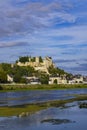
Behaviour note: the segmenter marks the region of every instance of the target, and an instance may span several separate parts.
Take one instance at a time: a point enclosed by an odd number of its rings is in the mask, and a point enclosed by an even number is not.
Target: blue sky
[[[51,56],[57,66],[64,69],[69,72],[74,73],[78,73],[82,74],[87,75],[87,0],[0,0],[0,62],[13,62],[20,56],[29,55],[34,56],[38,56],[40,55],[44,57],[45,56]]]

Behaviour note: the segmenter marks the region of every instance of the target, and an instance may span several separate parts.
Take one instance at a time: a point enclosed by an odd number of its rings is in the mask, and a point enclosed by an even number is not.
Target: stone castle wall
[[[22,63],[20,62],[17,63],[18,66],[30,66],[35,68],[35,70],[43,71],[44,72],[48,73],[48,68],[52,65],[53,65],[52,59],[48,57],[46,57],[42,60],[44,61],[42,62],[39,61],[39,57],[35,57],[35,62],[32,62],[29,58],[29,62]]]

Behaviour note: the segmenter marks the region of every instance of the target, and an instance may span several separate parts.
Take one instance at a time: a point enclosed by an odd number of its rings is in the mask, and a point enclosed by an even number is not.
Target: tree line
[[[43,72],[37,71],[32,67],[30,66],[18,66],[16,63],[12,68],[11,64],[5,63],[1,63],[0,66],[0,83],[8,83],[7,78],[7,74],[13,77],[13,81],[16,83],[27,83],[30,81],[28,80],[24,77],[29,77],[34,76],[38,77],[38,78],[42,85],[43,84],[48,84],[49,78],[50,75],[53,76],[60,76],[66,74],[69,79],[72,75],[73,74],[70,74],[59,68],[55,68],[52,66],[51,65],[48,69],[49,74],[51,74],[49,75]],[[55,82],[56,84],[56,81]]]

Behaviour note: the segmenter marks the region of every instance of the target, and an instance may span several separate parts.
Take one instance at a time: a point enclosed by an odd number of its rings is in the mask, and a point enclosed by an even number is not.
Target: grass
[[[42,103],[34,104],[25,105],[21,106],[7,107],[0,107],[0,116],[16,116],[22,113],[23,112],[28,112],[30,114],[34,113],[41,110],[51,107],[58,107],[65,104],[66,103],[67,103],[80,100],[87,100],[87,95],[73,95],[76,97],[73,99],[65,100],[51,101]],[[65,84],[57,85],[58,84],[50,85],[18,85],[20,84],[16,85],[11,85],[12,84],[8,85],[0,85],[0,92],[13,91],[20,91],[35,90],[51,90],[64,89],[68,89],[83,88],[87,88],[87,84],[69,84],[63,85]]]
[[[20,84],[16,85],[18,84],[13,85],[9,84],[10,85],[0,85],[0,92],[5,91],[14,91],[27,90],[49,90],[62,89],[68,89],[81,88],[87,88],[87,84],[60,84],[46,85],[31,85],[21,84],[23,85]]]
[[[16,116],[22,113],[23,112],[29,112],[29,114],[35,113],[35,112],[43,109],[43,108],[38,106],[38,105],[33,104],[33,105],[20,106],[8,107],[0,107],[0,116],[4,117],[5,115],[5,117],[12,116]]]
[[[16,116],[22,113],[23,112],[29,112],[27,113],[32,114],[41,110],[46,109],[52,107],[59,107],[67,103],[69,103],[75,101],[87,100],[87,95],[75,95],[75,98],[66,100],[60,100],[50,101],[42,103],[37,103],[31,104],[20,106],[6,107],[0,107],[0,116],[4,117],[15,116]]]

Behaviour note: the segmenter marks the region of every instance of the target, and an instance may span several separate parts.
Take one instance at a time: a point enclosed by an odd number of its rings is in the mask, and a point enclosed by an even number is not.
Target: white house
[[[57,81],[57,84],[67,84],[67,79],[63,77],[60,77],[56,76],[58,77],[50,77],[49,80],[49,84],[54,84],[55,80]]]
[[[84,81],[83,76],[78,76],[73,79],[75,83],[83,83]]]
[[[7,75],[7,81],[9,82],[13,82],[13,76],[8,74]]]
[[[29,84],[41,84],[39,78],[34,76],[29,76],[31,77],[24,77],[27,81]]]

